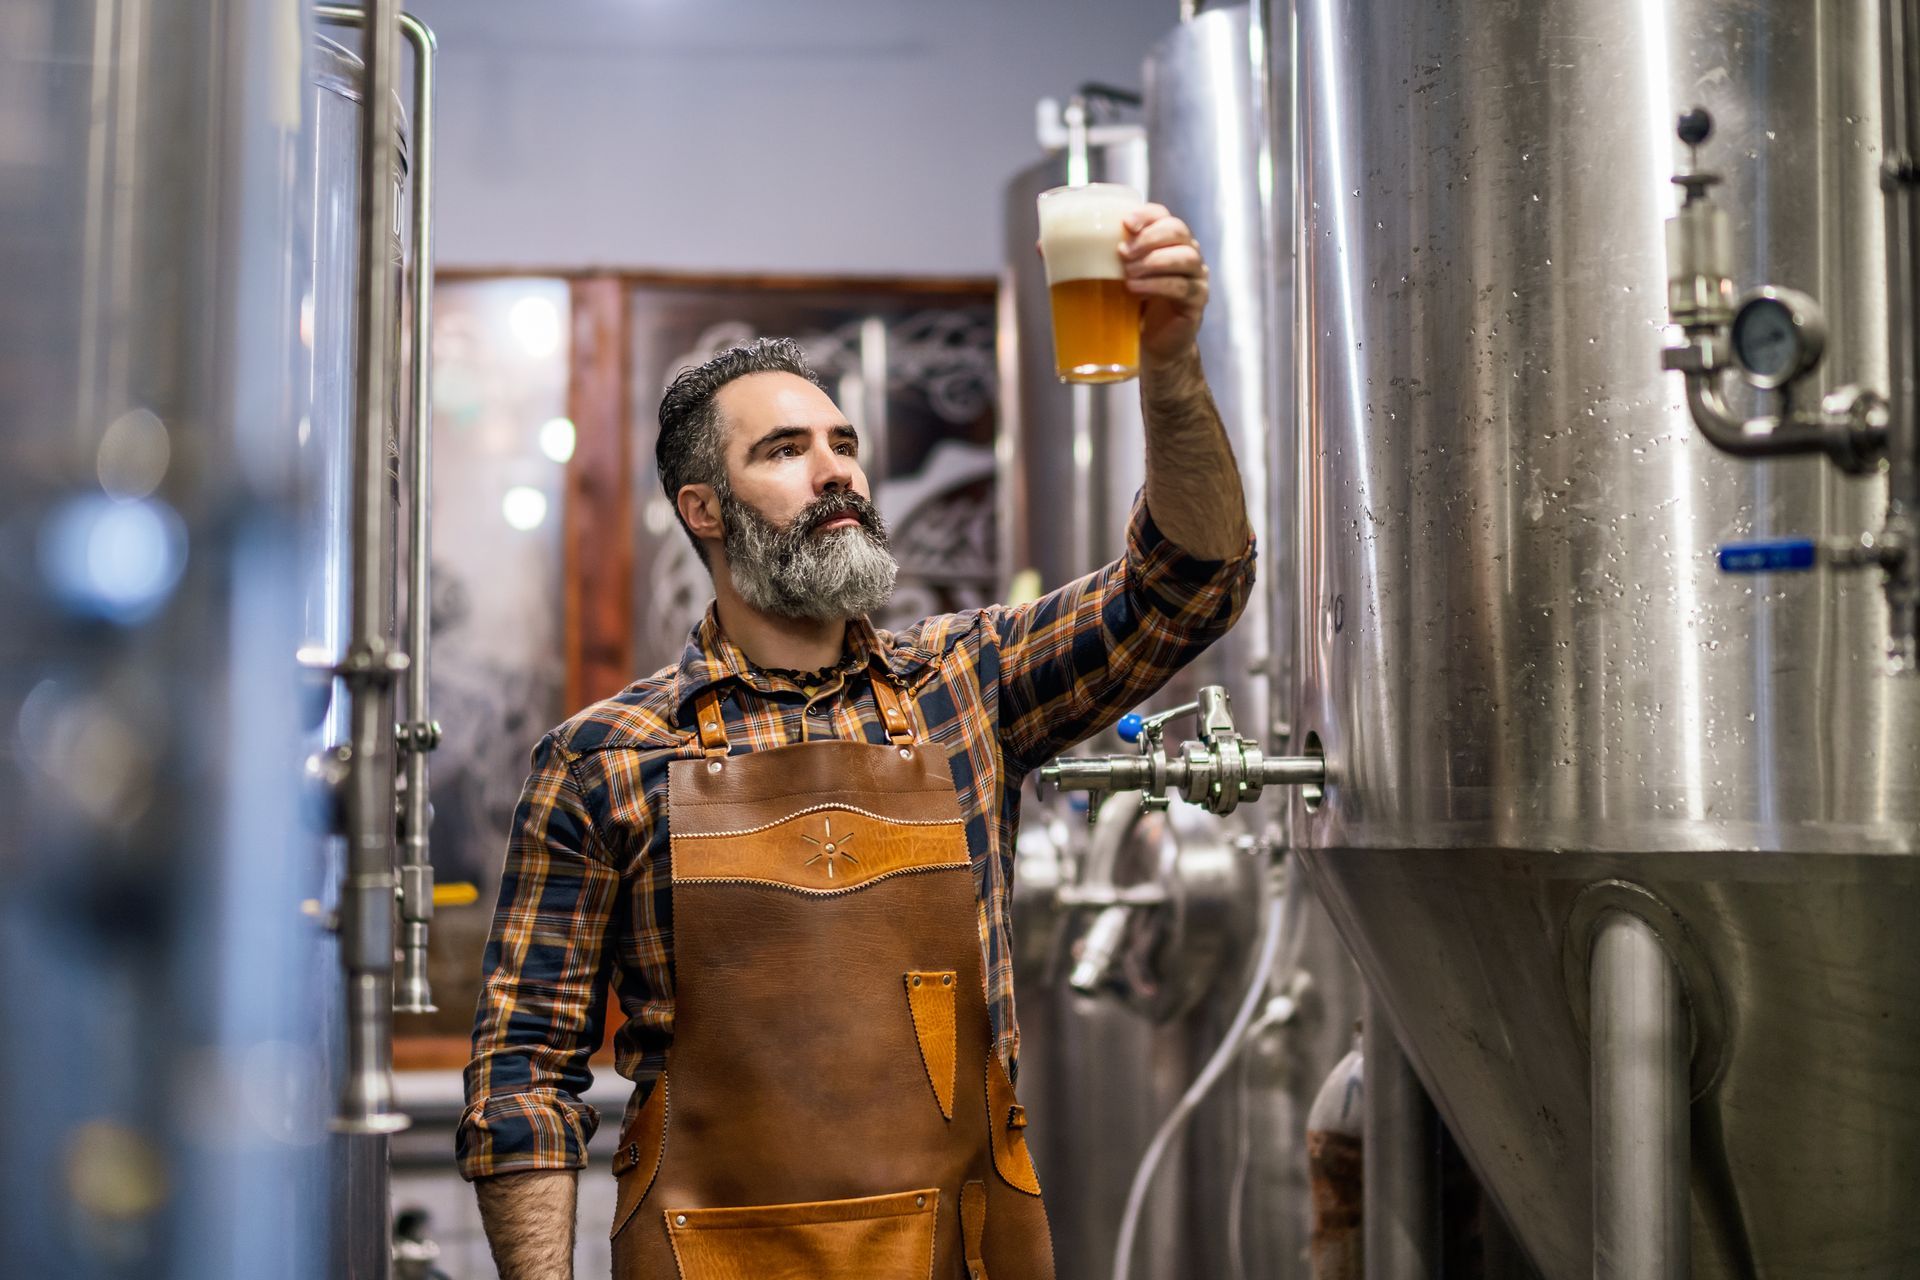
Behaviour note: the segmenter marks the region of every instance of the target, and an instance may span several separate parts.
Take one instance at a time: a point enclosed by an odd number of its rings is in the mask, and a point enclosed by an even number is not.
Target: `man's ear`
[[[676,496],[677,510],[692,532],[699,538],[720,540],[724,538],[724,527],[718,495],[712,486],[701,483],[684,485]]]

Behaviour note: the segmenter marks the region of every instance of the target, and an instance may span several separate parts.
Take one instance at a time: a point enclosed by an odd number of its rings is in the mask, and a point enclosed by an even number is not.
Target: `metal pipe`
[[[1920,0],[1884,0],[1882,25],[1883,187],[1885,202],[1888,273],[1890,406],[1889,411],[1889,506],[1882,541],[1899,549],[1888,565],[1885,586],[1889,615],[1889,655],[1893,670],[1911,672],[1916,665],[1916,634],[1920,629],[1920,324],[1914,311],[1920,303],[1920,209],[1916,209],[1920,174]]]
[[[1067,132],[1066,163],[1067,186],[1084,186],[1090,181],[1090,146],[1087,102],[1083,96],[1075,94],[1068,102],[1062,114]]]
[[[1689,1022],[1679,975],[1653,927],[1639,917],[1617,909],[1604,915],[1595,926],[1590,954],[1591,1084],[1593,1115],[1593,1274],[1596,1280],[1686,1280],[1690,1273]]]
[[[1732,412],[1720,391],[1721,370],[1685,372],[1687,406],[1697,427],[1718,450],[1741,458],[1770,458],[1817,453],[1826,455],[1848,472],[1863,472],[1879,453],[1881,445],[1877,426],[1867,414],[1874,401],[1856,400],[1844,411],[1804,413],[1789,411],[1744,420]],[[1857,417],[1851,405],[1859,405]]]
[[[391,1057],[395,923],[394,774],[394,681],[406,659],[392,650],[386,635],[388,511],[385,488],[390,399],[387,346],[393,318],[392,266],[387,229],[393,225],[395,147],[392,95],[396,0],[369,0],[363,12],[366,87],[362,105],[351,548],[352,576],[350,642],[340,671],[349,692],[350,773],[346,789],[347,865],[340,907],[341,958],[347,973],[347,1065],[340,1105],[332,1127],[343,1133],[387,1134],[407,1127],[408,1119],[394,1109]]]
[[[1384,1002],[1370,991],[1362,1032],[1363,1085],[1363,1255],[1366,1280],[1420,1280],[1440,1274],[1439,1229],[1438,1124],[1434,1109],[1391,1029]]]
[[[434,127],[436,40],[430,28],[411,15],[400,12],[397,23],[414,52],[412,185],[410,211],[414,264],[411,295],[409,413],[413,428],[410,486],[408,660],[405,722],[396,727],[397,748],[405,762],[405,785],[399,795],[400,862],[398,893],[401,929],[401,968],[393,1005],[398,1012],[434,1013],[429,976],[429,933],[433,912],[434,882],[429,840],[430,820],[427,755],[438,746],[442,730],[429,715],[431,427],[431,330],[434,250]],[[318,19],[357,28],[364,23],[364,11],[356,6],[318,5],[315,11]]]
[[[890,476],[890,463],[888,337],[885,318],[875,315],[864,318],[859,326],[857,354],[861,383],[862,442],[865,448],[864,465],[873,486],[885,484]]]
[[[438,745],[441,730],[430,718],[428,669],[431,613],[431,325],[434,272],[433,232],[435,63],[436,41],[429,27],[403,12],[398,22],[414,53],[412,211],[413,256],[410,393],[413,439],[408,616],[407,722],[398,738],[405,761],[405,785],[400,804],[402,968],[394,1005],[399,1012],[434,1012],[428,967],[434,881],[429,842],[428,754]]]

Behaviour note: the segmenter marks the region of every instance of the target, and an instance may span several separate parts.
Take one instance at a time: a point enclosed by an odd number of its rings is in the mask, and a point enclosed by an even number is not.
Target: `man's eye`
[[[852,444],[843,443],[837,447],[837,452],[845,456],[856,456],[858,451],[857,446]]]
[[[798,450],[792,444],[782,444],[775,447],[770,453],[769,457],[798,456]]]

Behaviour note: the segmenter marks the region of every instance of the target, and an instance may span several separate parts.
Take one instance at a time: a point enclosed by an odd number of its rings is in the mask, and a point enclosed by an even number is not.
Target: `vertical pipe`
[[[1900,557],[1888,567],[1885,588],[1889,611],[1889,654],[1894,670],[1912,673],[1919,658],[1915,631],[1920,630],[1920,325],[1914,310],[1920,303],[1920,211],[1914,206],[1920,194],[1920,0],[1884,0],[1882,29],[1883,187],[1885,198],[1888,274],[1890,405],[1888,534]]]
[[[1363,1169],[1363,1255],[1366,1280],[1422,1280],[1439,1275],[1438,1128],[1433,1107],[1392,1031],[1383,1000],[1370,991],[1363,1028],[1364,1104]]]
[[[1096,426],[1095,387],[1080,382],[1069,386],[1070,407],[1071,473],[1073,477],[1069,581],[1095,569],[1096,548],[1103,547],[1100,525],[1106,505],[1094,491],[1096,480],[1094,460],[1098,443],[1095,438]],[[1059,584],[1047,583],[1049,588]]]
[[[350,638],[341,673],[351,693],[349,716],[351,767],[346,789],[347,863],[340,908],[342,962],[346,971],[347,1065],[335,1129],[348,1134],[385,1134],[404,1128],[408,1119],[394,1110],[391,1062],[395,913],[394,674],[399,661],[387,640],[388,566],[387,442],[390,395],[387,348],[394,317],[389,235],[394,215],[394,120],[392,100],[396,0],[367,0],[363,30],[366,85],[362,107],[351,532],[352,581]]]
[[[1256,739],[1272,753],[1283,754],[1291,750],[1290,702],[1294,664],[1293,622],[1297,575],[1291,517],[1294,511],[1296,418],[1293,390],[1293,309],[1294,251],[1291,223],[1293,206],[1292,53],[1291,8],[1282,0],[1250,0],[1249,31],[1258,136],[1256,171],[1263,249],[1267,269],[1263,274],[1266,345],[1264,364],[1265,448],[1261,457],[1263,502],[1255,529],[1268,557],[1263,572],[1266,618],[1264,695]]]
[[[405,791],[400,815],[401,871],[402,969],[394,1007],[403,1012],[434,1012],[428,972],[429,930],[433,912],[433,875],[429,844],[428,754],[437,744],[438,728],[429,717],[428,667],[431,606],[430,558],[431,442],[431,328],[434,251],[433,245],[435,41],[431,30],[410,15],[400,14],[400,27],[414,50],[412,235],[413,243],[410,404],[413,431],[408,621],[407,723],[402,740],[405,764]]]
[[[890,478],[890,447],[888,413],[888,339],[885,319],[876,315],[862,319],[859,331],[859,358],[862,400],[862,427],[866,454],[865,465],[871,485],[876,489]]]
[[[1646,921],[1622,911],[1609,911],[1596,926],[1590,955],[1591,1083],[1593,1110],[1594,1280],[1686,1280],[1690,1274],[1689,1025],[1678,975],[1656,933]]]

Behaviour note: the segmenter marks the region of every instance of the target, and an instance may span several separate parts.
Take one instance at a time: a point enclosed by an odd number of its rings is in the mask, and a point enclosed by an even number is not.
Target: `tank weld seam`
[[[749,828],[699,832],[673,833],[674,840],[742,837],[767,831],[799,818],[826,811],[841,811],[857,814],[883,823],[905,826],[962,826],[964,820],[960,817],[936,819],[912,819],[888,817],[857,806],[827,803],[801,809],[780,819]]]
[[[878,874],[856,885],[827,889],[815,889],[764,878],[737,876],[675,878],[675,885],[715,885],[726,884],[763,887],[788,891],[805,897],[820,898],[843,896],[862,891],[874,884],[900,876],[958,870],[971,870],[967,862],[948,862],[899,868]]]

